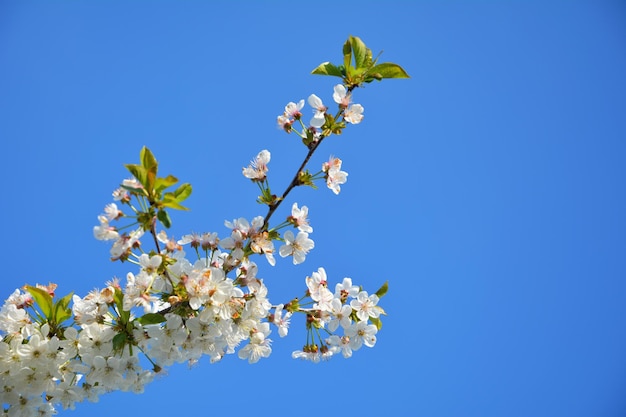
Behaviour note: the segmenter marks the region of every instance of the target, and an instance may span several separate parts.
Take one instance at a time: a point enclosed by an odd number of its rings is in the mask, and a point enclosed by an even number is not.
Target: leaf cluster
[[[188,183],[184,183],[180,185],[173,191],[165,191],[169,188],[177,184],[179,179],[171,175],[164,177],[158,177],[158,163],[152,152],[145,145],[140,152],[140,164],[126,164],[125,166],[141,185],[141,189],[123,185],[121,186],[132,194],[138,196],[146,198],[149,204],[151,210],[140,220],[144,227],[144,230],[149,230],[153,215],[152,211],[156,211],[156,218],[167,228],[171,227],[171,221],[167,212],[166,208],[181,210],[189,210],[180,203],[188,198],[192,191],[192,186]]]
[[[380,81],[385,78],[409,78],[408,73],[400,66],[394,63],[385,62],[378,64],[378,56],[374,59],[371,51],[360,38],[350,35],[348,39],[343,46],[343,65],[337,65],[327,62],[322,63],[312,71],[312,74],[334,76],[342,78],[344,85],[350,90],[360,86],[364,83],[370,83],[375,80]]]
[[[24,288],[32,297],[35,304],[39,309],[35,311],[41,324],[47,323],[50,328],[50,334],[54,335],[63,330],[61,326],[64,322],[72,317],[72,311],[69,304],[74,293],[70,293],[60,299],[54,300],[50,292],[40,287],[27,285]]]

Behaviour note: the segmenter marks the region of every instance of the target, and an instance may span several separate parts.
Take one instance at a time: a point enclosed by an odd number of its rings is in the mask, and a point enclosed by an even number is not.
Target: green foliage
[[[140,317],[134,320],[144,326],[162,323],[166,321],[165,317],[161,314],[155,313],[147,313]]]
[[[135,196],[147,198],[149,205],[147,213],[138,214],[138,218],[144,230],[150,230],[152,225],[152,221],[155,217],[167,228],[171,228],[171,219],[165,209],[188,210],[188,208],[180,204],[189,197],[192,191],[192,186],[188,183],[184,183],[178,186],[174,191],[166,192],[164,191],[178,183],[178,179],[170,174],[165,177],[158,177],[158,163],[152,152],[145,146],[140,150],[140,164],[126,164],[125,166],[137,181],[141,184],[141,188],[124,185],[121,186]]]
[[[381,330],[382,326],[382,321],[378,318],[371,317],[369,318],[372,323],[372,324],[376,326],[377,330]]]
[[[342,78],[344,85],[350,90],[360,86],[364,83],[369,83],[375,80],[380,81],[385,78],[409,78],[408,73],[400,66],[394,63],[385,63],[377,64],[378,58],[373,59],[371,51],[360,38],[350,35],[348,39],[343,46],[343,65],[338,66],[329,62],[325,62],[321,64],[312,71],[312,74],[334,76]]]
[[[388,289],[388,281],[387,281],[374,293],[380,298],[382,297],[387,293]]]
[[[34,302],[38,309],[36,312],[38,314],[40,323],[49,323],[51,334],[56,334],[57,331],[61,329],[60,325],[72,316],[72,311],[69,305],[73,293],[68,294],[60,299],[55,301],[50,293],[43,288],[26,285],[25,289],[32,297]]]

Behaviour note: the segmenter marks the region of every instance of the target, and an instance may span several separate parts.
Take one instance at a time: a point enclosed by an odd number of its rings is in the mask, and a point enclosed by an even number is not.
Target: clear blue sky
[[[413,78],[375,83],[355,92],[355,100],[365,106],[365,120],[322,145],[316,165],[333,153],[343,159],[349,178],[339,197],[326,190],[296,190],[291,200],[309,206],[316,248],[301,266],[279,259],[275,269],[258,259],[275,304],[301,293],[304,277],[323,265],[332,281],[348,276],[373,291],[387,279],[391,290],[381,303],[388,313],[375,349],[361,349],[353,358],[316,365],[291,359],[290,352],[305,344],[300,331],[283,340],[274,332],[273,357],[251,366],[233,356],[214,366],[205,361],[192,369],[180,365],[147,387],[142,396],[119,392],[60,415],[86,416],[177,415],[310,415],[457,417],[618,417],[626,414],[626,4],[616,1],[336,2],[10,1],[0,3],[0,122],[3,240],[3,299],[24,283],[56,281],[61,292],[85,293],[115,276],[125,276],[127,266],[109,263],[107,245],[92,238],[92,228],[116,185],[127,176],[122,164],[135,162],[143,144],[154,150],[163,170],[193,184],[192,212],[173,215],[173,234],[201,231],[227,232],[222,221],[265,214],[254,201],[258,190],[241,176],[241,169],[261,148],[272,151],[271,180],[279,189],[303,157],[303,145],[274,126],[286,103],[314,93],[330,103],[334,79],[309,74],[321,61],[340,61],[341,46],[349,34],[360,36],[375,53],[383,49],[382,61],[399,62]]]

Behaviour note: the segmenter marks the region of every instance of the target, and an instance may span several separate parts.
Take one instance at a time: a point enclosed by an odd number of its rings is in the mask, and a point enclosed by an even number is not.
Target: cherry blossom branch
[[[314,186],[314,181],[324,178],[328,187],[337,195],[347,176],[338,157],[325,162],[319,174],[311,175],[305,168],[325,137],[340,133],[347,125],[361,123],[364,107],[351,103],[351,92],[360,85],[385,78],[407,78],[406,72],[394,63],[378,63],[359,38],[350,36],[343,47],[344,65],[321,64],[312,73],[339,77],[343,82],[335,86],[333,98],[340,108],[336,115],[330,115],[320,99],[312,94],[307,100],[316,112],[307,127],[301,120],[304,101],[288,104],[277,122],[286,132],[296,132],[309,151],[280,198],[271,194],[266,176],[270,153],[263,150],[242,174],[259,185],[262,193],[258,201],[268,206],[268,212],[249,221],[243,217],[224,224],[231,229],[230,236],[220,239],[216,233],[190,234],[177,241],[157,229],[157,222],[167,229],[171,226],[169,210],[187,210],[182,204],[191,193],[191,184],[181,183],[172,175],[158,176],[158,163],[151,151],[144,147],[140,153],[140,163],[125,165],[131,174],[113,193],[114,202],[107,205],[93,230],[96,239],[113,242],[110,251],[112,261],[128,261],[139,267],[139,271],[127,273],[125,285],[114,279],[83,297],[70,293],[59,298],[55,296],[56,284],[26,286],[13,292],[0,309],[0,399],[6,415],[30,415],[51,416],[57,413],[57,407],[72,409],[82,400],[96,401],[100,395],[116,390],[140,393],[156,374],[175,363],[194,362],[207,355],[214,363],[235,352],[239,358],[254,363],[271,355],[271,324],[281,337],[287,336],[293,313],[305,314],[307,334],[303,348],[293,352],[292,357],[317,362],[339,354],[347,358],[363,346],[374,347],[385,311],[377,304],[387,290],[387,283],[371,295],[346,277],[331,290],[323,267],[305,278],[306,294],[283,305],[270,303],[264,280],[257,277],[258,267],[250,258],[253,254],[263,255],[274,266],[274,241],[284,242],[278,252],[281,257],[292,257],[294,265],[303,262],[314,242],[307,235],[313,231],[307,220],[308,208],[294,205],[290,216],[276,228],[269,229],[269,220],[294,187],[302,185]],[[150,233],[156,249],[146,253],[140,246],[146,231]],[[197,261],[188,260],[183,248],[189,244],[197,255]],[[280,235],[279,230],[288,226],[296,227],[298,235],[289,230]],[[147,369],[140,361],[140,352],[150,365]],[[303,130],[298,132],[292,126],[297,119]],[[127,216],[116,204],[133,211]],[[232,270],[235,274],[234,280],[227,276]],[[114,226],[126,220],[131,224]]]
[[[303,161],[300,165],[297,171],[292,180],[283,193],[275,202],[269,205],[269,209],[264,219],[264,225],[263,227],[265,231],[269,226],[269,220],[280,205],[286,198],[292,189],[298,186],[303,184],[301,181],[301,174],[316,150],[319,146],[325,137],[322,134],[317,141],[311,143],[308,148],[309,148],[308,152]]]

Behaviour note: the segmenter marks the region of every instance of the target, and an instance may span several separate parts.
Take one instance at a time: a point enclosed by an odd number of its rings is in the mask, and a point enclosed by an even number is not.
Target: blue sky
[[[365,121],[324,143],[313,161],[317,165],[331,154],[341,157],[350,177],[338,197],[326,189],[295,191],[290,199],[309,206],[316,247],[302,266],[279,259],[275,268],[258,259],[273,302],[285,301],[303,291],[304,277],[324,265],[332,282],[348,276],[372,291],[389,279],[390,291],[381,303],[388,313],[375,348],[317,365],[291,360],[290,353],[305,344],[294,320],[291,337],[280,340],[275,332],[272,357],[252,366],[232,356],[215,365],[177,366],[150,385],[142,396],[116,392],[61,415],[86,416],[191,413],[202,415],[390,415],[436,417],[619,416],[626,414],[626,163],[626,6],[619,1],[473,2],[213,2],[189,1],[31,2],[10,0],[0,3],[0,135],[3,145],[0,168],[5,190],[0,212],[3,223],[3,297],[26,283],[58,282],[60,292],[85,293],[115,276],[124,277],[128,266],[108,262],[108,246],[92,239],[92,228],[113,190],[126,175],[123,164],[136,162],[142,145],[152,148],[164,171],[194,185],[189,213],[175,213],[172,233],[179,236],[192,231],[225,231],[224,220],[265,214],[255,200],[258,190],[241,176],[241,169],[261,149],[271,150],[270,181],[278,188],[287,183],[305,152],[300,143],[274,126],[286,103],[315,94],[330,103],[334,79],[309,74],[322,61],[340,62],[342,42],[351,34],[360,37],[375,53],[384,50],[381,60],[401,64],[413,78],[374,83],[356,91],[353,99],[365,107]]]

